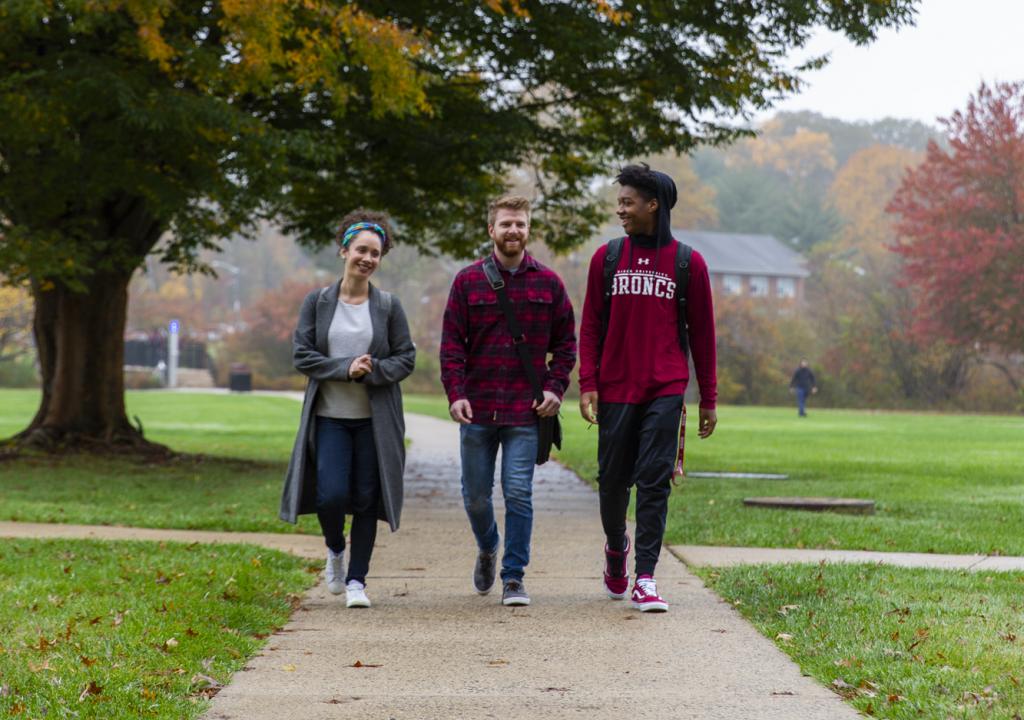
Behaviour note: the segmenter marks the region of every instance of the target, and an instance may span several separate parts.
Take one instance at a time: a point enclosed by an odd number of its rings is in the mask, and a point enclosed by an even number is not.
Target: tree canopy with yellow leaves
[[[124,416],[121,366],[127,285],[133,272],[150,253],[186,271],[198,268],[198,252],[271,218],[312,246],[329,242],[337,216],[360,204],[390,210],[402,229],[405,243],[467,256],[481,243],[484,202],[502,188],[508,169],[531,162],[541,183],[537,229],[552,248],[568,248],[586,237],[597,219],[599,203],[589,192],[614,159],[731,140],[750,113],[799,88],[799,72],[824,60],[789,68],[783,59],[821,24],[866,43],[881,29],[911,22],[915,0],[881,0],[712,3],[681,1],[532,0],[345,2],[326,0],[22,0],[0,4],[0,270],[14,281],[31,279],[43,393],[39,412],[21,439],[45,447],[80,440],[145,445]]]

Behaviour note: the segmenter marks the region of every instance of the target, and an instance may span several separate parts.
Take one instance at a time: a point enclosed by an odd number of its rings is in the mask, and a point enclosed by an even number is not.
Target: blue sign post
[[[177,374],[179,355],[179,334],[180,324],[177,319],[172,319],[169,323],[168,328],[169,332],[168,339],[168,363],[167,386],[171,388],[177,387]]]

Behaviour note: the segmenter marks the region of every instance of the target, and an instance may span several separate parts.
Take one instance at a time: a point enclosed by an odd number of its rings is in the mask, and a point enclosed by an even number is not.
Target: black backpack
[[[676,284],[675,296],[678,309],[678,330],[679,342],[685,358],[688,356],[688,329],[686,317],[687,292],[690,274],[690,261],[693,249],[680,241],[677,246],[676,260],[674,264]],[[603,266],[603,284],[604,306],[601,320],[602,324],[601,339],[602,345],[608,329],[612,296],[613,276],[617,267],[624,243],[625,236],[609,240]]]

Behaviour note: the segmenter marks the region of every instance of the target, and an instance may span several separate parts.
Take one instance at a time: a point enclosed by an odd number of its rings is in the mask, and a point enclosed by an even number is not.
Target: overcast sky
[[[934,125],[936,119],[964,106],[968,97],[982,82],[1024,80],[1024,0],[924,0],[920,3],[915,26],[883,31],[875,42],[865,47],[857,47],[840,35],[823,31],[814,37],[807,48],[812,54],[831,52],[831,61],[824,69],[805,74],[807,85],[801,93],[784,101],[760,119],[780,110],[811,110],[847,120],[874,120],[889,116],[917,119]]]

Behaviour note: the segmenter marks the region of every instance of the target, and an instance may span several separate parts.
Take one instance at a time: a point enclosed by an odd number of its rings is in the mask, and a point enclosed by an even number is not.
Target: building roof
[[[738,234],[717,232],[680,230],[673,228],[673,234],[675,238],[691,246],[701,254],[707,263],[711,273],[795,277],[806,277],[810,274],[806,268],[803,256],[770,235]]]

